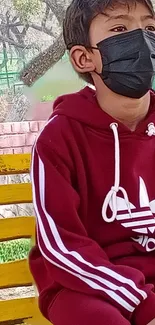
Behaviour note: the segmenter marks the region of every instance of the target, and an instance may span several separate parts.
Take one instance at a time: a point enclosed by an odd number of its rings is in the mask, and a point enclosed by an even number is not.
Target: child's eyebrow
[[[154,16],[150,14],[150,15],[141,16],[141,21],[144,21],[150,19],[155,20],[155,16]]]
[[[132,17],[131,16],[126,14],[127,15],[115,15],[103,14],[107,17],[109,18],[105,21],[107,22],[113,20],[123,19],[128,20],[132,20]]]
[[[123,19],[126,20],[130,21],[133,20],[134,17],[133,17],[129,15],[113,15],[103,14],[107,17],[109,18],[105,21],[107,22],[113,20]],[[155,17],[151,14],[147,14],[149,15],[145,15],[140,17],[141,21],[144,21],[150,19],[155,20]]]

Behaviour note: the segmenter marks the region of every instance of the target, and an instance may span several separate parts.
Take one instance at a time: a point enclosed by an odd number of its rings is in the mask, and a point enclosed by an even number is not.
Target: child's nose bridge
[[[131,22],[130,23],[129,30],[132,31],[138,29],[144,29],[145,27],[144,28],[144,23],[139,19],[135,19]]]

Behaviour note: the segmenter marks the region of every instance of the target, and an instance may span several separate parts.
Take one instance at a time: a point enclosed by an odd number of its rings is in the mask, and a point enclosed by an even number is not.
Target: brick
[[[33,122],[29,122],[29,128],[31,132],[38,132],[39,128],[39,125],[37,121],[31,121]]]
[[[26,139],[25,134],[19,134],[17,135],[12,135],[10,141],[11,139],[11,145],[9,146],[14,147],[21,147],[25,145]]]
[[[45,125],[45,121],[41,121],[37,122],[39,123],[39,131],[42,130]]]
[[[10,135],[3,135],[5,136],[0,136],[0,148],[7,148],[11,147],[10,140]]]
[[[32,147],[31,146],[27,146],[22,148],[23,153],[31,153],[32,149]]]
[[[33,146],[33,145],[35,142],[37,135],[37,133],[30,133],[26,134],[26,146]]]
[[[7,148],[3,149],[3,154],[13,154],[13,149],[11,148]]]
[[[23,152],[22,148],[14,148],[13,151],[14,154],[22,154]]]
[[[11,135],[1,136],[0,139],[0,148],[8,148],[21,147],[25,145],[25,135],[23,134],[19,134],[21,135]]]
[[[5,134],[11,134],[12,133],[11,124],[13,123],[0,123],[0,135]]]
[[[15,133],[20,134],[21,134],[29,132],[29,122],[13,122],[11,128],[12,126],[12,133],[17,134]]]

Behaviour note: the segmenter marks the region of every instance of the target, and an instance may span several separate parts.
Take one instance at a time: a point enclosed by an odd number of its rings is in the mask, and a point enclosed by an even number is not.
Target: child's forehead
[[[137,18],[137,16],[143,20],[148,19],[155,18],[153,14],[150,10],[146,4],[140,2],[136,2],[136,3],[129,5],[131,6],[123,5],[117,5],[113,7],[108,8],[103,12],[99,14],[96,18],[104,19],[104,22],[109,22],[112,20],[118,20],[122,19],[127,20],[131,20],[135,18]]]

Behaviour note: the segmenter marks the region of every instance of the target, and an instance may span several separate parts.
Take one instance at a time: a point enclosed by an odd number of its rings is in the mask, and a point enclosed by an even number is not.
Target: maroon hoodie
[[[94,91],[87,87],[78,93],[60,97],[55,103],[53,115],[39,136],[33,151],[32,160],[32,178],[34,205],[37,218],[37,244],[30,253],[30,266],[40,294],[40,307],[44,315],[48,318],[48,308],[62,288],[68,288],[75,291],[90,295],[99,296],[105,301],[117,307],[126,318],[137,325],[145,325],[155,316],[155,198],[155,95],[151,92],[151,102],[148,116],[137,128],[135,132],[131,132],[128,128],[108,115],[98,106]]]

